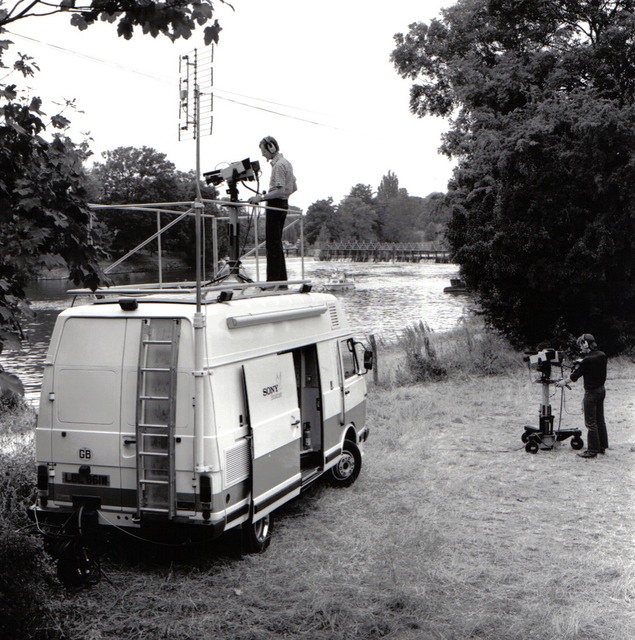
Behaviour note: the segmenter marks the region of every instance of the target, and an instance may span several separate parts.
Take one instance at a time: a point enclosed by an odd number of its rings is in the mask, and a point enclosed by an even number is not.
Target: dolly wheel
[[[529,440],[529,435],[527,431],[524,431],[521,437],[521,439],[523,443],[527,443]]]
[[[583,439],[580,436],[576,436],[572,438],[571,443],[571,447],[576,450],[582,449],[584,445]]]
[[[528,441],[525,447],[526,452],[534,454],[538,453],[539,447],[538,443],[532,441]]]

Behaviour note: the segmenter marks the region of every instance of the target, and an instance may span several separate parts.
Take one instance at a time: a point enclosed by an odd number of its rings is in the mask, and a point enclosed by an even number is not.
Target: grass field
[[[106,578],[91,589],[67,594],[60,589],[51,593],[48,637],[68,640],[189,639],[196,638],[268,640],[280,638],[336,640],[386,638],[405,640],[481,638],[495,640],[567,639],[632,640],[635,634],[635,363],[611,360],[606,409],[610,446],[606,455],[593,460],[581,460],[567,443],[535,455],[526,453],[520,438],[524,424],[536,424],[541,390],[522,366],[505,375],[451,377],[441,382],[399,386],[385,382],[369,389],[370,438],[366,446],[363,471],[349,490],[319,486],[279,513],[271,546],[263,555],[238,557],[230,541],[215,549],[179,554],[158,547],[149,554],[111,553],[102,561]],[[580,405],[582,386],[566,392],[562,427],[583,427]],[[551,398],[556,411],[560,406],[560,391]]]

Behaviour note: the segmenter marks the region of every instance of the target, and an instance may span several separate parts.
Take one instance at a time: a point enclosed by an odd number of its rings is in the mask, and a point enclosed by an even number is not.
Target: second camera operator
[[[556,386],[561,388],[583,377],[585,392],[583,402],[585,425],[588,431],[587,450],[577,454],[584,458],[593,458],[600,454],[604,454],[608,444],[607,430],[604,415],[605,383],[607,375],[607,356],[597,348],[597,344],[593,335],[586,333],[577,339],[577,343],[584,357],[578,367],[566,378],[557,382]]]

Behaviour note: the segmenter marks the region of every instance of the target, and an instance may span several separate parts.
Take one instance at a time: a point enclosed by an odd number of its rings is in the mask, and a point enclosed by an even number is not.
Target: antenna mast
[[[202,247],[201,234],[203,202],[200,187],[201,176],[200,157],[200,140],[203,135],[212,135],[213,123],[213,63],[214,47],[211,45],[201,53],[196,49],[189,53],[181,56],[179,60],[179,141],[195,139],[196,167],[196,197],[194,205],[195,211],[196,239],[197,310],[200,311],[201,301],[202,257]]]
[[[194,464],[196,472],[201,473],[210,470],[205,454],[204,439],[205,412],[204,379],[205,316],[202,312],[202,291],[201,282],[203,270],[202,259],[202,218],[203,206],[200,184],[201,179],[200,158],[200,138],[204,135],[212,135],[213,113],[213,44],[200,57],[197,48],[189,54],[180,57],[179,101],[179,140],[194,139],[196,144],[196,198],[194,203],[195,215],[196,260],[196,311],[194,315],[195,377],[194,452]]]

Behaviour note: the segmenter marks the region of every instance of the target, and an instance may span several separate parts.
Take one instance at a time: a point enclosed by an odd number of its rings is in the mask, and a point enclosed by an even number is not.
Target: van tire
[[[247,522],[242,525],[242,547],[244,552],[252,554],[264,552],[270,544],[273,527],[273,514],[269,514],[255,522]]]
[[[348,487],[352,485],[358,477],[361,470],[362,462],[362,456],[359,448],[352,440],[345,440],[342,454],[336,465],[330,469],[327,477],[330,485],[337,487]]]

